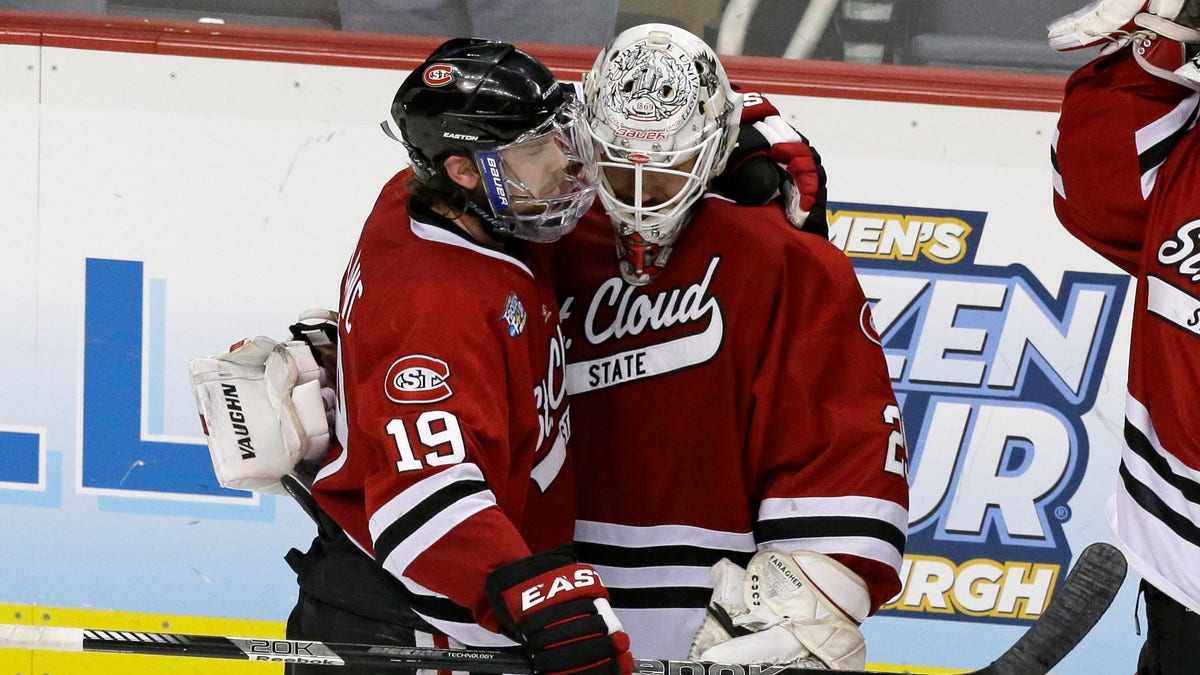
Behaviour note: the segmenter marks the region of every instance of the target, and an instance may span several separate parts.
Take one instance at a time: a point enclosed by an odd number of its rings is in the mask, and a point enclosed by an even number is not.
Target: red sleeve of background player
[[[759,545],[768,544],[784,550],[809,550],[833,556],[859,574],[869,587],[873,608],[877,608],[901,590],[900,572],[907,531],[907,458],[900,415],[877,334],[871,325],[870,310],[848,257],[826,241],[810,235],[796,234],[803,243],[793,249],[784,267],[767,354],[753,387],[755,410],[751,431],[748,474],[757,480],[761,503],[755,530]]]
[[[1068,81],[1052,153],[1054,171],[1054,208],[1061,223],[1078,239],[1130,274],[1136,274],[1149,207],[1147,202],[1159,168],[1195,113],[1195,101],[1188,100],[1189,89],[1149,74],[1136,62],[1131,49],[1124,49],[1096,60],[1075,72]]]

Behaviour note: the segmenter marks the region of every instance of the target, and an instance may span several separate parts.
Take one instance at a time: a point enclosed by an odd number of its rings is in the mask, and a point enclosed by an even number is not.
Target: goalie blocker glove
[[[727,560],[721,560],[711,569],[714,591],[708,613],[697,634],[689,654],[689,659],[720,663],[788,665],[815,669],[860,670],[865,666],[866,654],[865,641],[857,626],[870,614],[869,594],[864,582],[844,565],[825,555],[809,551],[785,552],[775,549],[767,549],[755,554],[745,570]]]
[[[287,494],[278,480],[293,471],[302,460],[317,462],[322,459],[329,448],[330,434],[326,410],[328,400],[322,389],[328,390],[324,372],[317,364],[308,346],[300,341],[281,342],[257,335],[241,341],[222,354],[189,361],[189,372],[195,401],[205,434],[218,484],[227,488],[279,494]]]
[[[569,555],[555,551],[535,555],[512,562],[491,572],[486,579],[486,592],[503,632],[521,643],[530,656],[535,674],[630,675],[634,669],[629,640],[609,604],[608,594],[594,568],[578,563]]]

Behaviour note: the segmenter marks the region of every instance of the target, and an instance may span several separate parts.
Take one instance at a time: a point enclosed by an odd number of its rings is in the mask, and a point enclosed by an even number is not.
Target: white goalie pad
[[[217,480],[222,487],[286,495],[278,480],[292,471],[301,460],[320,461],[329,449],[330,433],[326,412],[327,401],[322,393],[324,372],[317,364],[308,346],[299,341],[280,342],[259,335],[239,342],[227,353],[191,360],[189,369],[195,401],[204,429]]]

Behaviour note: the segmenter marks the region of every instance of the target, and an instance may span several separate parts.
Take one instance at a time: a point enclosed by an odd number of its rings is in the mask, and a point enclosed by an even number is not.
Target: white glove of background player
[[[1144,13],[1159,17],[1168,22],[1175,20],[1188,0],[1098,0],[1069,15],[1060,18],[1048,25],[1048,37],[1050,46],[1057,51],[1066,51],[1094,46],[1103,42],[1109,43],[1100,50],[1103,55],[1129,44],[1132,33],[1138,30],[1139,26],[1134,20],[1138,14]]]
[[[830,670],[859,670],[865,666],[865,641],[857,626],[869,614],[870,602],[866,584],[845,566],[822,554],[806,551],[787,553],[773,548],[756,553],[745,570],[727,560],[720,561],[711,569],[714,591],[709,612],[695,638],[688,657],[693,660],[741,664],[751,663],[789,665]]]

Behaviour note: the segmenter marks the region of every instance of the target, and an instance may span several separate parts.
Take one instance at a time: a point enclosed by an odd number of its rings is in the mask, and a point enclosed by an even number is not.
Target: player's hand
[[[531,657],[535,673],[548,675],[570,673],[574,675],[631,675],[633,668],[629,639],[609,605],[608,594],[595,570],[560,552],[549,552],[531,556],[500,567],[488,575],[485,588],[502,630],[523,645]]]
[[[714,179],[713,184],[717,191],[740,204],[758,206],[779,198],[790,222],[797,228],[824,236],[828,234],[826,207],[826,175],[820,156],[807,139],[784,121],[773,104],[757,92],[744,92],[741,124],[737,143],[722,174]]]

